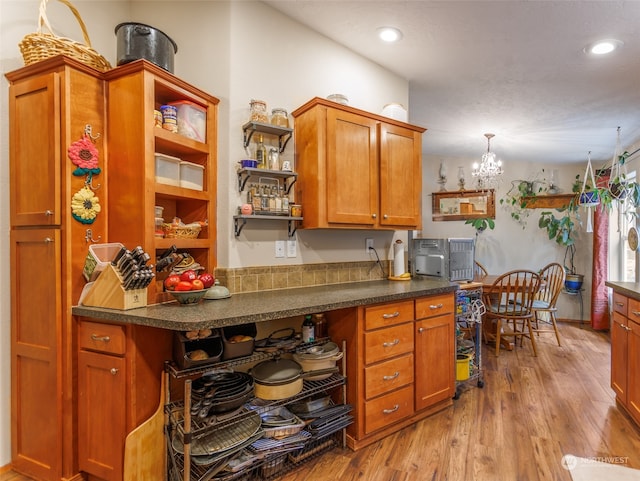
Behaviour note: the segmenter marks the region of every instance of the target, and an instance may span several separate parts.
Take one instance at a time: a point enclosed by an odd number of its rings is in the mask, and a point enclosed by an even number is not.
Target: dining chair
[[[476,261],[474,263],[474,277],[477,278],[482,278],[487,276],[488,275],[488,271],[487,270],[480,262]]]
[[[537,356],[535,340],[532,325],[532,306],[535,295],[540,285],[540,277],[536,272],[529,270],[512,270],[497,277],[490,288],[483,290],[483,301],[486,309],[484,325],[485,329],[485,339],[495,340],[496,348],[496,356],[499,356],[501,344],[506,338],[513,337],[515,346],[519,340],[522,347],[522,338],[527,337],[531,342],[533,355]]]
[[[561,346],[561,341],[556,322],[556,302],[564,286],[565,276],[565,268],[560,264],[555,262],[547,265],[540,271],[541,285],[540,289],[536,294],[532,304],[533,317],[532,322],[533,331],[538,335],[541,333],[554,332],[559,346]]]

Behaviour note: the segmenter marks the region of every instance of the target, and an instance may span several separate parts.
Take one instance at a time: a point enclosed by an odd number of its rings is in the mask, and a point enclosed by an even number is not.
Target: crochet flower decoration
[[[70,159],[78,168],[73,173],[73,175],[80,176],[87,174],[99,174],[101,170],[98,166],[98,151],[89,136],[85,135],[82,139],[72,143],[68,150],[68,155]]]
[[[73,195],[71,203],[72,215],[74,219],[84,224],[89,224],[93,223],[97,215],[101,210],[98,197],[95,196],[92,190],[86,186]]]

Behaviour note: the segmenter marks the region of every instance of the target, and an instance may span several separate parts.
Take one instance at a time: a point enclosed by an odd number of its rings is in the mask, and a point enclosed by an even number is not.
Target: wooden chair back
[[[491,288],[487,290],[483,293],[485,305],[487,310],[491,315],[506,318],[516,318],[520,319],[530,317],[532,304],[540,285],[540,277],[536,272],[529,270],[513,270],[499,276],[494,282]]]
[[[556,302],[564,286],[565,279],[566,275],[564,267],[560,264],[556,262],[547,265],[540,271],[540,275],[542,286],[537,295],[536,296],[536,300],[544,301],[551,308],[555,307]]]
[[[485,277],[489,274],[487,270],[480,262],[476,261],[475,260],[474,271],[474,277],[479,278]]]

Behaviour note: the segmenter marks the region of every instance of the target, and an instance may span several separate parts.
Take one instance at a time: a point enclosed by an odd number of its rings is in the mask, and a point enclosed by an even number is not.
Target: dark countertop
[[[392,281],[382,280],[266,291],[261,292],[234,294],[230,298],[217,300],[204,300],[193,306],[181,306],[175,301],[127,310],[120,310],[83,306],[74,306],[71,311],[74,315],[115,322],[183,331],[266,321],[369,304],[374,304],[457,291],[458,285],[447,281],[429,279],[425,278],[406,281]]]
[[[611,287],[614,291],[627,296],[628,297],[638,300],[640,300],[640,283],[634,282],[612,281],[606,281],[605,284],[607,287]]]

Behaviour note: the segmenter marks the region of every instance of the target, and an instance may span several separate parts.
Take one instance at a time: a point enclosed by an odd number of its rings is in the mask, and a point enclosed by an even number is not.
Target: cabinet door
[[[619,401],[626,405],[627,399],[627,361],[628,357],[627,348],[627,341],[628,335],[626,326],[629,322],[627,318],[622,315],[618,312],[614,310],[613,315],[613,321],[611,329],[611,388],[614,390]]]
[[[124,442],[126,437],[125,418],[126,396],[125,383],[125,358],[80,350],[78,358],[78,451],[80,469],[107,481],[122,481]]]
[[[60,168],[60,102],[59,87],[60,81],[58,73],[52,73],[19,82],[10,86],[9,111],[11,124],[10,145],[10,165],[11,199],[10,217],[12,226],[39,225],[59,225],[61,221]]]
[[[640,424],[640,324],[629,320],[628,327],[631,329],[628,332],[628,346],[627,383],[627,408],[636,421]]]
[[[421,134],[406,128],[382,123],[380,127],[380,225],[386,227],[402,227],[414,229],[419,229],[421,225],[421,187],[422,179],[421,156]]]
[[[440,401],[453,397],[455,390],[454,363],[454,345],[455,335],[453,314],[415,321],[415,395],[416,411],[426,408]]]
[[[57,228],[12,230],[10,234],[11,242],[10,268],[11,282],[11,333],[12,373],[11,378],[12,426],[12,463],[15,469],[39,479],[52,479],[59,472],[62,458],[61,438],[62,382],[59,366],[61,359],[60,347],[62,331],[60,267],[61,247],[60,232]]]
[[[327,147],[326,178],[327,192],[326,199],[328,224],[354,224],[372,226],[378,223],[378,207],[379,199],[377,149],[377,128],[376,121],[355,114],[334,109],[327,109]]]

